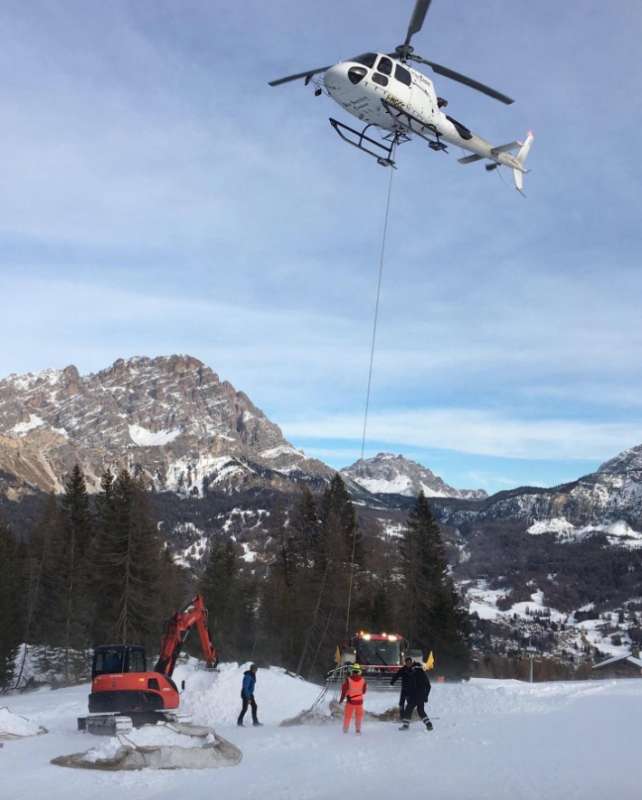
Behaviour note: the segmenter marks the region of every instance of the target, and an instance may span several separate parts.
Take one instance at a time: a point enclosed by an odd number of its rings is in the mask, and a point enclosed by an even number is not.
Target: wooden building
[[[642,678],[642,660],[631,655],[626,656],[619,656],[610,658],[593,666],[591,678]]]

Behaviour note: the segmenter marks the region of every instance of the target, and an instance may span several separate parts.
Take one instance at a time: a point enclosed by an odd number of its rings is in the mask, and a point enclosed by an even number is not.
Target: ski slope
[[[0,800],[54,800],[72,798],[147,800],[291,800],[394,800],[401,796],[431,797],[435,800],[602,800],[606,797],[635,800],[642,796],[640,745],[642,706],[642,680],[527,684],[511,681],[474,680],[462,685],[438,684],[433,687],[428,709],[436,728],[429,734],[415,721],[409,732],[399,732],[397,723],[366,720],[362,736],[342,735],[340,723],[330,718],[327,704],[323,705],[316,724],[280,728],[279,721],[295,716],[315,700],[320,688],[276,669],[259,669],[256,696],[264,727],[235,727],[243,667],[224,664],[218,674],[197,670],[192,662],[177,669],[176,681],[187,680],[181,708],[191,711],[195,722],[214,724],[217,732],[241,748],[244,757],[238,766],[202,771],[176,770],[113,773],[59,768],[48,763],[52,757],[90,749],[98,738],[76,731],[76,717],[85,713],[89,685],[3,697],[0,704],[50,733],[6,742],[0,750]],[[366,708],[380,712],[395,704],[396,693],[371,693],[366,698]]]

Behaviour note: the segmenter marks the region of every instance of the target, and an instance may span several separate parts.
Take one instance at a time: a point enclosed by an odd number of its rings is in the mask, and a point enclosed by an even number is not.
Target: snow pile
[[[22,716],[13,713],[5,706],[0,709],[0,740],[7,740],[40,735],[48,732],[47,730],[36,723]]]
[[[194,670],[194,662],[190,661],[187,665],[177,667],[174,677],[175,682],[180,685],[181,680],[186,680],[186,688],[181,698],[181,711],[192,715],[195,722],[207,725],[235,724],[239,713],[241,704],[240,693],[244,670],[249,669],[249,662],[241,666],[233,663],[219,665],[218,671]],[[293,717],[311,706],[319,695],[321,687],[306,681],[278,667],[258,668],[255,698],[258,705],[258,720],[267,724],[278,724],[285,719]],[[246,720],[251,723],[249,711]]]
[[[323,694],[324,687],[307,681],[279,667],[258,668],[255,699],[258,704],[258,719],[268,725],[291,726],[305,724],[323,724],[341,718],[343,711],[337,702],[340,691],[340,685],[333,685]],[[235,724],[241,707],[240,692],[244,671],[249,668],[249,662],[243,665],[231,664],[221,664],[217,673],[194,669],[194,661],[190,660],[188,664],[177,670],[180,680],[186,680],[186,689],[181,698],[181,710],[192,715],[194,720],[203,724]],[[378,691],[371,688],[366,701],[366,710],[372,718],[390,719],[397,711],[398,691]],[[252,724],[249,710],[246,716],[246,724]]]
[[[89,749],[86,753],[82,755],[82,760],[88,763],[93,764],[107,762],[116,758],[117,754],[124,747],[118,737],[109,737],[101,741],[95,746]]]

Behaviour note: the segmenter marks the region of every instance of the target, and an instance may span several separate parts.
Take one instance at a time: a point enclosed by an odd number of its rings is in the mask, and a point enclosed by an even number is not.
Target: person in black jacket
[[[394,685],[401,678],[401,688],[399,700],[400,718],[404,719],[405,708],[411,694],[410,689],[412,682],[412,668],[413,662],[411,657],[407,656],[404,660],[404,666],[397,671],[390,681],[390,685]]]
[[[413,663],[410,675],[409,695],[407,700],[403,719],[403,723],[400,730],[408,730],[413,710],[416,708],[419,718],[425,725],[428,731],[432,730],[433,726],[425,711],[424,706],[428,699],[431,688],[430,682],[422,664]]]

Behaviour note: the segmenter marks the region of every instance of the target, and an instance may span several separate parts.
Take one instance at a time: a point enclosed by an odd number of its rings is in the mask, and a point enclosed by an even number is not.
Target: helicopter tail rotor
[[[523,194],[524,174],[528,171],[523,168],[531,147],[535,135],[530,130],[525,140],[522,144],[515,158],[519,165],[513,168],[513,175],[515,187],[521,194]]]

